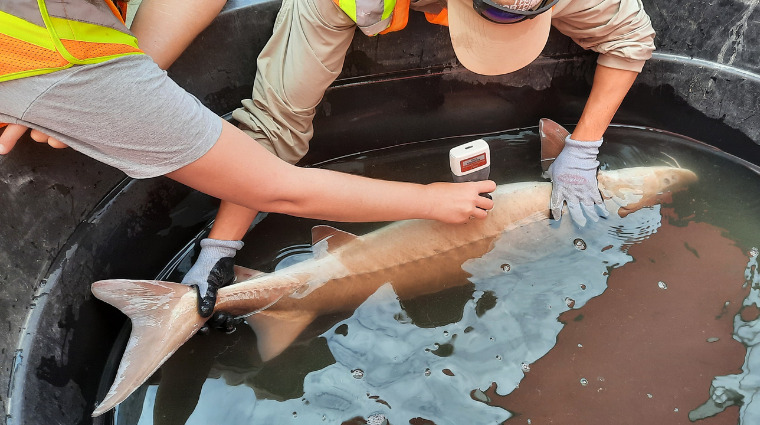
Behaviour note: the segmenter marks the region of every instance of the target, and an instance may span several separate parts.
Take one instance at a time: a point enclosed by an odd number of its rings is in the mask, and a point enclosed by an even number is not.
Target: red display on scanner
[[[487,157],[485,153],[480,154],[460,161],[460,168],[462,172],[467,172],[475,169],[482,166],[487,165]]]

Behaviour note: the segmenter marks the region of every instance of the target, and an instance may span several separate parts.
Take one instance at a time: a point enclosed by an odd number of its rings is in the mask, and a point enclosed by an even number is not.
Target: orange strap
[[[439,25],[448,26],[448,11],[445,7],[442,11],[437,14],[429,13],[425,13],[426,18],[428,22]]]
[[[126,17],[127,6],[127,2],[122,0],[113,0],[115,1],[108,0],[104,0],[107,4],[111,10],[114,15],[121,21],[121,23],[126,25],[125,21]]]
[[[0,123],[0,128],[3,128],[9,125],[8,123]]]
[[[44,48],[0,33],[0,49],[4,56],[0,63],[0,75],[8,75],[32,70],[61,68],[69,64],[57,51]],[[137,48],[127,45],[112,43],[102,43],[62,39],[61,42],[66,49],[74,55],[81,58],[102,57],[120,54],[141,52]]]
[[[384,30],[379,33],[384,34],[403,29],[407,25],[411,0],[397,0],[394,7],[393,16],[389,27]]]
[[[0,60],[0,75],[7,75],[27,71],[32,69],[53,68],[64,67],[68,62],[54,50],[49,50],[27,42],[2,34],[0,34],[0,49],[3,53],[3,60]]]

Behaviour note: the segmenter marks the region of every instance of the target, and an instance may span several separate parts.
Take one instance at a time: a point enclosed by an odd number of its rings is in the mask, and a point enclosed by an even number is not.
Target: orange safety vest
[[[143,53],[138,47],[136,38],[129,32],[124,23],[126,4],[125,0],[118,0],[118,6],[110,0],[99,2],[80,0],[68,1],[36,0],[36,6],[33,0],[3,0],[0,12],[0,82],[53,72],[76,65],[98,63],[126,55]]]
[[[381,3],[376,0],[333,0],[357,25],[361,31],[370,36],[402,30],[407,25],[411,0],[385,0]],[[443,8],[439,13],[425,13],[427,20],[432,23],[447,26],[448,22],[447,9]]]

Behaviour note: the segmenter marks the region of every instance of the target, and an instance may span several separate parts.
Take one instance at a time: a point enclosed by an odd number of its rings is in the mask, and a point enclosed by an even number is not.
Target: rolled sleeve
[[[584,49],[590,49],[599,53],[598,63],[609,67],[640,72],[645,62],[650,58],[655,48],[654,43],[655,32],[640,0],[560,0],[553,12],[552,24],[561,32],[571,38]]]

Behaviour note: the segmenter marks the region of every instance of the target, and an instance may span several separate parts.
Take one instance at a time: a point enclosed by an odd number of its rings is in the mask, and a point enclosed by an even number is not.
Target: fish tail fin
[[[256,335],[257,339],[257,345],[259,354],[263,361],[267,361],[275,357],[281,353],[296,340],[301,333],[315,320],[316,315],[305,311],[301,311],[290,314],[278,312],[271,312],[264,310],[245,319]]]
[[[131,334],[117,371],[113,384],[104,398],[95,408],[92,417],[99,416],[119,404],[141,385],[185,342],[197,332],[206,320],[197,313],[197,293],[192,287],[170,282],[143,280],[114,279],[98,281],[92,284],[92,293],[99,299],[117,308],[129,317],[132,323]]]

